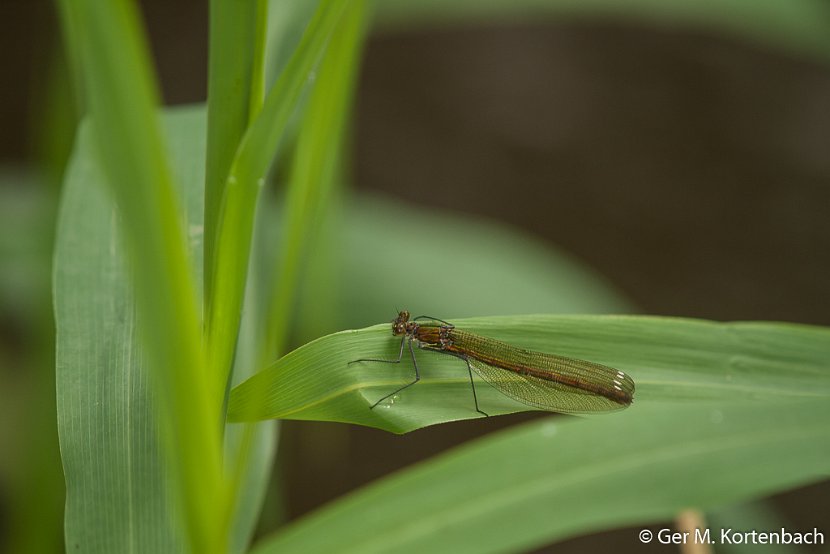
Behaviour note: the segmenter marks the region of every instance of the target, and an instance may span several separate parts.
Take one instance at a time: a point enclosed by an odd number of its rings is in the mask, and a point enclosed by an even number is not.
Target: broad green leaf
[[[57,384],[58,424],[67,491],[65,524],[67,550],[90,552],[174,552],[184,550],[184,530],[170,493],[171,475],[164,461],[159,430],[158,399],[148,381],[149,377],[136,328],[135,307],[118,212],[103,183],[105,178],[97,160],[89,126],[82,126],[63,189],[55,255],[55,313],[57,329]],[[202,141],[169,141],[182,153],[175,158],[184,159],[199,152]],[[187,136],[202,137],[203,125],[192,117],[179,122],[182,127],[195,126]],[[188,213],[201,219],[201,206],[188,203]],[[200,249],[201,236],[194,233],[191,248]]]
[[[678,406],[645,402],[617,415],[587,419],[545,419],[487,437],[369,486],[301,520],[261,543],[254,553],[302,552],[377,553],[434,552],[481,553],[523,551],[592,531],[668,519],[686,507],[705,509],[758,497],[830,477],[830,402],[825,398],[784,401],[725,402],[720,406],[693,404]],[[627,547],[635,549],[641,544],[633,531]]]
[[[89,117],[88,124],[90,141],[81,157],[99,162],[104,175],[89,185],[111,193],[115,210],[99,203],[98,208],[115,223],[101,228],[105,238],[114,239],[113,225],[118,226],[122,248],[107,243],[107,249],[127,250],[121,266],[128,283],[119,282],[120,289],[108,289],[116,295],[125,293],[127,285],[135,291],[136,330],[141,337],[141,362],[151,376],[157,421],[166,445],[178,501],[185,507],[181,513],[190,549],[206,553],[226,539],[225,493],[221,465],[220,423],[224,397],[211,397],[204,377],[206,373],[205,353],[201,343],[202,320],[187,248],[187,227],[182,225],[182,194],[177,194],[177,185],[167,153],[157,109],[158,99],[154,77],[137,7],[131,0],[117,0],[101,3],[90,0],[64,0],[60,4],[74,49],[79,53]],[[93,327],[84,330],[97,333],[76,337],[71,346],[119,336],[103,334],[108,329]],[[71,236],[83,223],[71,221],[65,212],[60,232]],[[69,278],[63,286],[84,289],[86,285]],[[101,282],[102,289],[107,290],[107,283]],[[108,276],[100,275],[93,283]]]
[[[102,183],[103,177],[87,127],[80,135],[64,188],[55,258],[55,305],[58,351],[57,383],[61,448],[67,484],[66,528],[69,551],[76,545],[88,552],[174,552],[183,549],[183,531],[169,494],[170,468],[159,445],[156,395],[151,388],[135,327],[135,313],[117,212]],[[178,182],[182,183],[183,217],[187,224],[193,277],[201,281],[202,215],[202,187],[204,171],[205,110],[188,108],[172,110],[165,116],[167,141]],[[242,552],[257,519],[261,497],[267,478],[274,443],[273,424],[257,425],[255,446],[240,468],[236,464],[239,437],[235,428],[227,433],[227,457],[241,473],[240,492],[244,503],[232,507],[231,550]]]
[[[543,19],[588,21],[592,18],[605,20],[639,21],[648,25],[699,28],[737,36],[765,47],[774,48],[830,62],[830,6],[823,0],[582,0],[464,0],[449,2],[438,0],[387,0],[378,4],[378,22],[383,28],[410,28],[417,25],[432,24],[520,21],[536,23]]]
[[[458,327],[529,349],[593,361],[623,370],[633,377],[637,387],[632,411],[649,404],[673,405],[682,402],[705,402],[721,407],[738,400],[768,402],[780,399],[830,398],[830,329],[782,323],[720,323],[688,319],[628,316],[511,316],[454,320],[450,314],[425,314],[447,319]],[[329,420],[356,423],[399,433],[442,422],[480,416],[473,409],[469,378],[463,361],[433,352],[415,350],[422,376],[421,382],[371,410],[373,402],[413,379],[413,369],[406,350],[401,364],[348,363],[363,358],[396,359],[401,339],[392,336],[389,323],[368,328],[331,334],[295,350],[232,390],[229,403],[230,421],[248,421],[272,418]],[[484,383],[475,386],[481,408],[491,415],[526,410],[530,407],[512,401]]]

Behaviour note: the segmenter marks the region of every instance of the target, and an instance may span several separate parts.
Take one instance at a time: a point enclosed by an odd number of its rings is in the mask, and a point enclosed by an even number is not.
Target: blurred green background
[[[350,182],[354,183],[353,213],[385,214],[380,230],[343,229],[352,256],[332,276],[332,316],[323,327],[299,325],[293,347],[327,331],[387,321],[399,307],[443,317],[540,312],[628,312],[734,320],[755,319],[830,324],[830,222],[826,214],[830,201],[830,47],[817,37],[830,27],[830,8],[821,3],[793,2],[781,12],[781,33],[768,32],[775,24],[737,27],[680,16],[641,16],[606,10],[546,11],[504,12],[484,2],[476,14],[443,12],[426,2],[418,10],[401,1],[384,3],[369,41],[357,93],[351,138]],[[73,138],[72,102],[61,63],[59,33],[50,2],[13,0],[0,4],[3,86],[0,90],[0,522],[0,543],[14,553],[26,540],[26,552],[61,550],[62,480],[55,428],[50,266],[54,218],[61,172]],[[275,490],[260,527],[265,532],[373,479],[477,436],[537,416],[518,415],[432,427],[401,437],[355,426],[291,421],[284,424]],[[166,105],[204,102],[206,92],[207,8],[204,2],[144,1],[143,6]],[[451,237],[429,236],[428,247],[447,258],[441,268],[423,267],[409,233],[438,219],[458,220],[460,229],[481,237],[481,252],[454,251]],[[826,483],[777,496],[774,504],[796,528],[822,525],[830,511]],[[536,259],[539,276],[606,287],[606,297],[577,298],[543,294],[558,284],[533,278],[515,290],[501,286],[515,261],[503,254],[512,250],[521,260]],[[625,529],[557,544],[557,552],[593,551],[631,542]],[[382,267],[367,271],[361,254],[413,267],[411,282],[390,282]],[[428,305],[405,305],[430,277],[444,284],[448,297],[434,296]],[[372,241],[378,232],[400,237],[400,247],[384,253]]]

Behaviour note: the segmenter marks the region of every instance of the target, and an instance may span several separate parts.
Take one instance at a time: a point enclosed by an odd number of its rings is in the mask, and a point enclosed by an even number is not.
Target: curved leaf
[[[460,328],[530,349],[593,361],[626,371],[636,382],[634,411],[644,404],[673,404],[679,402],[709,402],[724,406],[736,400],[774,400],[784,398],[830,398],[830,329],[783,323],[721,323],[688,319],[627,316],[557,316],[535,315],[450,320]],[[363,358],[396,359],[401,343],[388,324],[328,335],[295,350],[232,390],[229,405],[230,421],[249,421],[269,418],[308,419],[352,422],[400,433],[441,422],[476,417],[466,368],[461,360],[431,352],[415,351],[423,379],[419,383],[372,410],[368,409],[375,401],[414,378],[411,362],[405,354],[401,364],[348,363]],[[482,382],[476,388],[481,408],[492,415],[532,409],[505,397]]]

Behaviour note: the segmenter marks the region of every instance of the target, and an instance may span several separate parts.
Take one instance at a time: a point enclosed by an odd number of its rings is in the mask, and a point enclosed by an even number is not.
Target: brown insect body
[[[438,320],[421,323],[410,319],[409,311],[401,311],[393,322],[393,335],[405,335],[404,340],[415,341],[420,348],[452,355],[466,361],[472,370],[502,393],[519,401],[542,409],[568,413],[585,413],[611,411],[624,408],[631,404],[635,388],[633,380],[622,371],[592,362],[522,349],[500,341],[457,329],[451,324]]]

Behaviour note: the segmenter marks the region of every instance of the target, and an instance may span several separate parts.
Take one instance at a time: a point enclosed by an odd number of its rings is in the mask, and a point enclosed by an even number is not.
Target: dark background
[[[497,23],[373,34],[368,44],[358,90],[354,124],[352,178],[357,190],[381,191],[404,201],[507,221],[561,247],[605,275],[645,313],[728,320],[761,319],[830,325],[830,217],[830,72],[827,65],[698,29],[650,26],[593,20],[580,22],[538,24]],[[285,478],[286,507],[270,504],[265,518],[296,517],[362,484],[497,428],[538,416],[526,414],[433,427],[400,438],[370,429],[323,423],[285,422],[279,471]],[[29,164],[37,137],[31,126],[53,47],[60,46],[50,3],[12,0],[0,4],[3,86],[0,90],[0,164]],[[166,104],[201,102],[205,99],[207,22],[206,3],[145,1],[144,6]],[[827,484],[779,495],[775,502],[797,529],[823,525],[830,508]],[[557,544],[557,552],[641,550],[634,531],[624,530]],[[21,339],[4,314],[2,340],[7,344]],[[274,528],[274,521],[264,521],[262,531]]]

